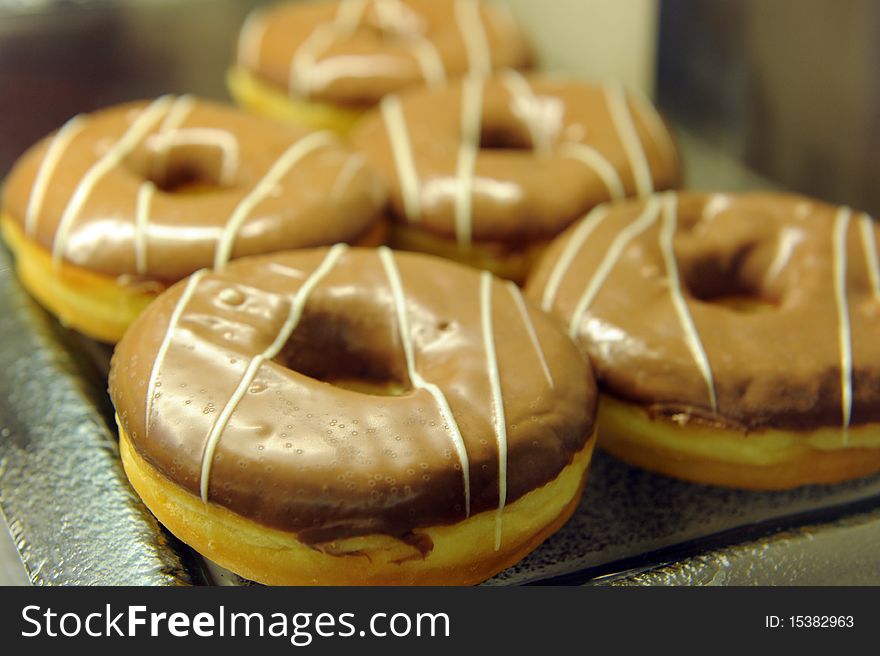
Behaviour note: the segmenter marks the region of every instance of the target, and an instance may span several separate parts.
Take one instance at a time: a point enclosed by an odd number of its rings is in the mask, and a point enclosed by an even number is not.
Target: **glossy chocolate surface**
[[[131,327],[114,354],[109,386],[121,423],[137,451],[167,477],[190,492],[262,524],[295,532],[311,544],[351,535],[378,533],[407,537],[414,528],[458,522],[467,516],[463,469],[469,469],[470,514],[499,507],[499,456],[507,454],[506,503],[555,478],[592,434],[597,395],[591,373],[575,347],[550,318],[530,303],[518,305],[516,287],[493,278],[485,282],[478,271],[435,258],[401,253],[363,249],[347,249],[328,267],[332,252],[317,250],[243,259],[199,279],[181,305],[188,283],[181,282],[157,299]],[[488,307],[502,401],[506,447],[499,439],[483,310]],[[250,379],[247,370],[283,332],[293,306],[303,301],[301,319],[276,354],[260,364]],[[397,306],[405,307],[413,361],[410,369]],[[436,384],[451,411],[451,422],[427,386]],[[217,431],[216,448],[205,469],[206,445],[211,431]],[[396,296],[387,266],[390,261],[399,273],[401,296]],[[222,418],[243,379],[247,382],[226,421]],[[457,454],[452,423],[460,430],[466,457]],[[370,392],[352,390],[351,381],[373,386]],[[317,279],[306,299],[300,291]],[[149,425],[146,420],[148,395],[152,398]],[[380,393],[376,383],[394,383]],[[492,296],[484,305],[486,287]]]
[[[505,5],[474,0],[321,0],[308,2],[282,2],[270,7],[256,10],[242,28],[237,55],[238,64],[256,76],[297,96],[343,105],[369,106],[378,102],[385,94],[423,85],[438,87],[468,72],[483,73],[502,67],[523,68],[531,63],[531,52],[522,32]]]
[[[75,118],[56,133],[38,143],[21,157],[5,182],[2,209],[21,226],[27,237],[52,253],[55,258],[101,274],[170,282],[225,259],[286,249],[315,247],[360,238],[380,217],[386,194],[380,181],[363,160],[330,138],[253,116],[221,104],[180,96],[122,105]]]
[[[670,194],[606,207],[565,233],[549,250],[527,284],[527,295],[554,313],[590,355],[602,385],[611,395],[644,406],[649,412],[680,423],[699,422],[738,429],[842,427],[880,421],[880,281],[877,264],[878,226],[864,214],[795,195],[760,193],[738,194]]]
[[[350,141],[388,181],[393,219],[417,229],[455,240],[464,245],[471,241],[522,245],[552,238],[599,203],[676,187],[680,177],[678,154],[666,127],[649,101],[615,87],[539,74],[527,75],[506,71],[481,82],[472,78],[440,90],[426,89],[384,99],[381,108],[373,111],[354,132]]]

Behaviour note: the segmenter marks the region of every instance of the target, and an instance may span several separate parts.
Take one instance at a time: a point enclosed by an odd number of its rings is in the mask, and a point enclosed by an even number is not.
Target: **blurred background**
[[[787,188],[880,214],[880,3],[873,0],[532,0],[506,0],[531,33],[542,64],[549,69],[601,79],[616,79],[653,97],[682,134],[696,135],[720,157],[732,158]],[[232,58],[237,34],[246,13],[266,0],[0,0],[0,180],[24,149],[75,114],[130,99],[185,92],[226,99],[224,73]],[[24,573],[0,523],[0,583],[24,582]],[[712,166],[705,158],[693,167]],[[0,461],[0,497],[3,465]]]
[[[880,214],[880,42],[880,2],[871,0],[520,0],[506,0],[532,33],[542,62],[548,68],[621,81],[651,94],[670,118],[785,187]],[[266,0],[0,0],[0,176],[26,147],[76,113],[124,100],[172,92],[193,92],[209,97],[226,98],[223,75],[231,58],[237,31],[247,11]]]

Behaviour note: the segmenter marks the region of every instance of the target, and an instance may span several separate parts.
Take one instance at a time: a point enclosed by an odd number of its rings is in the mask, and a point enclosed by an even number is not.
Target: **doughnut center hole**
[[[169,166],[164,172],[149,178],[156,186],[161,191],[172,194],[202,194],[215,192],[225,188],[221,181],[207,171],[191,163],[178,162],[173,166]]]
[[[780,305],[780,299],[773,297],[763,287],[761,277],[762,272],[749,270],[744,264],[745,256],[739,256],[726,263],[716,258],[706,258],[683,268],[683,285],[687,294],[702,302],[720,306],[737,313],[752,314],[774,310]]]
[[[223,132],[225,138],[218,140],[213,134],[206,136],[193,131],[187,133],[182,131],[184,136],[177,136],[178,142],[164,143],[156,136],[149,138],[125,160],[125,164],[137,177],[154,184],[158,191],[168,194],[188,195],[214,193],[234,187],[238,173],[238,148],[235,139]]]
[[[309,377],[344,389],[375,396],[402,396],[412,389],[405,371],[394,348],[394,341],[385,334],[375,335],[366,334],[375,326],[359,325],[358,321],[370,324],[369,317],[358,319],[356,313],[352,311],[352,317],[338,317],[313,313],[304,314],[296,330],[274,360],[278,364]]]
[[[483,124],[480,136],[480,148],[484,150],[527,151],[532,151],[534,148],[531,138],[527,130],[522,129],[518,126],[496,125],[489,125]]]

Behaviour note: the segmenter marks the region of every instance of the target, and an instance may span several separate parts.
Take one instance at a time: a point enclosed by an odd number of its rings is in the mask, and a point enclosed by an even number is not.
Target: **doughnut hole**
[[[278,364],[311,378],[360,393],[378,396],[402,396],[412,389],[405,366],[397,352],[393,351],[394,339],[378,340],[365,336],[365,331],[386,330],[385,326],[373,326],[358,322],[357,318],[319,312],[306,312],[293,334],[274,360]],[[375,347],[376,344],[387,344],[387,347]],[[367,343],[375,346],[367,349]]]
[[[680,259],[680,272],[684,294],[705,303],[721,306],[729,310],[740,313],[757,313],[775,310],[780,304],[781,300],[769,292],[764,285],[764,270],[760,267],[754,266],[750,256],[754,251],[749,248],[743,248],[726,257],[713,253],[702,254],[697,257]]]
[[[214,142],[173,144],[167,147],[159,146],[155,137],[130,154],[124,163],[135,175],[144,181],[153,183],[159,191],[168,194],[195,194],[214,193],[235,187],[237,183],[237,147],[223,141]]]
[[[482,124],[480,139],[480,148],[484,150],[497,150],[530,151],[534,149],[531,137],[526,127],[518,122],[509,124],[500,122],[492,124]]]

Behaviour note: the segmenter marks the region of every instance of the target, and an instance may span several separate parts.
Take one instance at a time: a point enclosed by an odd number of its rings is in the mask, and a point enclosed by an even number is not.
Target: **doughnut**
[[[148,507],[172,533],[212,561],[248,579],[269,584],[473,584],[518,561],[566,521],[578,503],[594,442],[596,387],[588,365],[554,320],[523,299],[516,286],[475,270],[430,256],[341,246],[244,258],[212,272],[199,272],[165,292],[133,324],[113,353],[109,389],[118,416],[122,461],[129,479]]]
[[[473,76],[441,90],[426,89],[384,98],[379,109],[353,132],[351,142],[389,182],[392,225],[389,241],[394,248],[435,254],[491,271],[519,283],[550,241],[598,203],[675,187],[680,179],[677,152],[664,123],[648,101],[620,88],[507,70],[484,81]]]
[[[223,265],[230,258],[287,249],[316,247],[341,242],[375,246],[383,242],[386,222],[382,215],[386,196],[380,176],[369,169],[364,157],[339,146],[330,132],[313,133],[246,114],[240,110],[187,96],[164,96],[153,101],[129,103],[76,117],[27,151],[14,166],[4,186],[0,218],[3,233],[15,256],[19,278],[33,296],[68,326],[101,341],[116,342],[136,315],[167,286],[203,267]]]
[[[878,227],[867,215],[800,196],[780,193],[704,194],[667,192],[645,199],[601,206],[553,243],[528,282],[526,294],[558,318],[591,359],[600,382],[599,445],[622,460],[655,472],[699,483],[758,490],[771,490],[840,482],[880,471],[880,277],[877,251]]]
[[[254,10],[240,31],[236,59],[227,76],[229,91],[239,104],[251,111],[313,127],[347,133],[367,109],[376,105],[385,94],[419,86],[442,87],[449,81],[469,72],[484,74],[502,67],[522,68],[531,65],[531,52],[522,32],[505,5],[472,0],[338,0],[332,1],[288,2]]]

